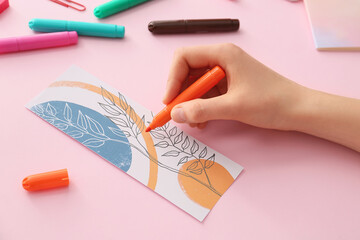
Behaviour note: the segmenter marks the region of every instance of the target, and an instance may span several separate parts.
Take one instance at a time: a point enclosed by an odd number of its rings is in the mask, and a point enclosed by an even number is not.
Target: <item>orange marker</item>
[[[69,179],[67,169],[63,169],[61,170],[60,170],[31,175],[25,178],[22,183],[23,184],[23,188],[29,191],[34,191],[47,189],[59,187],[68,186],[69,184]]]
[[[218,65],[205,74],[180,94],[170,103],[155,116],[153,120],[147,128],[145,132],[149,132],[151,130],[162,126],[171,120],[171,111],[173,107],[180,103],[192,100],[200,97],[203,95],[216,85],[219,81],[225,77],[225,73]]]

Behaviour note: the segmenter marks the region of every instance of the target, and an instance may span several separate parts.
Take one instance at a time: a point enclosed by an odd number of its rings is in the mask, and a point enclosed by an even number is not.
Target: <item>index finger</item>
[[[163,104],[168,104],[174,98],[179,94],[182,85],[186,78],[189,74],[191,69],[206,68],[211,68],[217,65],[221,65],[221,59],[218,57],[221,56],[221,45],[204,45],[206,46],[201,46],[185,47],[178,50],[175,53],[172,65],[170,68],[169,78],[168,78],[166,90],[163,99]]]

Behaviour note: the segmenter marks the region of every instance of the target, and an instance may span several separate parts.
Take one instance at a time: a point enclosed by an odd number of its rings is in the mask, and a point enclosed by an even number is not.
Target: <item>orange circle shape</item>
[[[221,196],[230,186],[233,183],[234,179],[228,171],[221,165],[215,162],[210,168],[206,169],[206,175],[204,169],[202,169],[201,174],[194,174],[186,169],[194,162],[199,160],[195,159],[182,165],[180,171],[184,172],[188,174],[188,176],[180,174],[178,174],[178,180],[181,187],[184,192],[190,199],[204,207],[208,209],[212,209]],[[208,178],[211,184],[210,188],[204,185],[193,179],[194,178],[209,186]],[[200,159],[202,164],[197,166],[205,166],[205,159]],[[215,189],[216,191],[211,190],[211,188]]]

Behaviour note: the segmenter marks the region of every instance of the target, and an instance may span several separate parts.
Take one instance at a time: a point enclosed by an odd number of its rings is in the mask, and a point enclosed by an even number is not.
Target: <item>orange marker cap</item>
[[[69,179],[67,169],[62,169],[60,170],[42,173],[37,174],[28,176],[29,177],[24,178],[22,182],[23,188],[29,191],[35,191],[48,189],[67,186],[69,185]]]

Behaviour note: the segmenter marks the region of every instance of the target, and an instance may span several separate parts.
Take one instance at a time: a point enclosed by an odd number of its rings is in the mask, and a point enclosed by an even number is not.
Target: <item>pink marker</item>
[[[63,32],[47,33],[28,36],[16,37],[6,38],[0,39],[0,53],[4,53],[24,51],[29,50],[46,48],[55,47],[65,46],[69,45],[76,44],[78,40],[77,32],[73,31],[69,32]]]

